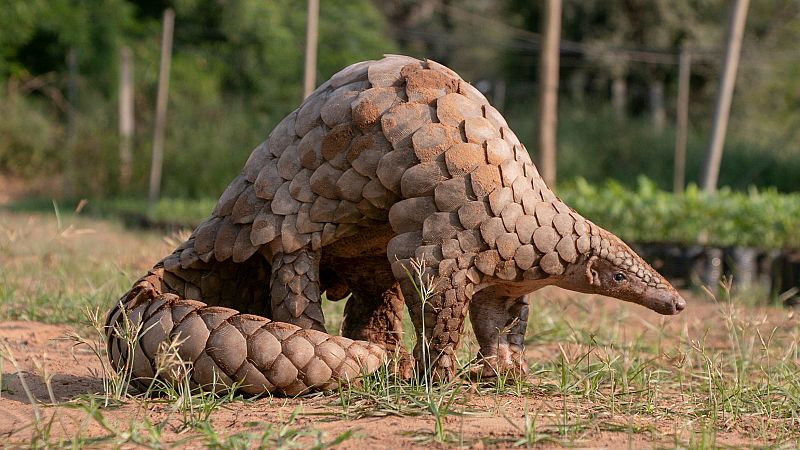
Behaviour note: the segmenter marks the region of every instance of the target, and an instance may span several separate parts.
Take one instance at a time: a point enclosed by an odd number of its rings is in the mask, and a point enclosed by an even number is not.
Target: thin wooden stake
[[[155,121],[149,191],[148,199],[150,209],[154,206],[160,195],[160,190],[163,160],[164,134],[168,100],[169,79],[174,23],[174,11],[169,8],[164,11],[162,41]]]
[[[308,0],[305,59],[304,68],[304,98],[306,98],[312,93],[315,88],[316,80],[317,47],[318,35],[319,0]]]
[[[726,51],[722,70],[720,83],[718,88],[711,133],[703,168],[703,180],[702,185],[705,192],[715,192],[717,188],[718,177],[734,88],[745,25],[749,0],[733,0],[729,17]]]
[[[558,87],[559,83],[559,53],[561,18],[561,0],[545,0],[544,5],[543,24],[544,29],[540,52],[539,93],[539,115],[538,138],[539,166],[543,179],[549,186],[554,187],[556,180],[556,142]]]

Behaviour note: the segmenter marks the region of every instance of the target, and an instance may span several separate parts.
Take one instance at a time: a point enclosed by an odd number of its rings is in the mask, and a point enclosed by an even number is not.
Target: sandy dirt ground
[[[391,416],[374,410],[363,418],[358,405],[351,405],[352,414],[344,412],[338,395],[331,394],[295,399],[269,398],[227,404],[213,412],[211,421],[218,432],[229,433],[258,430],[267,424],[285,425],[294,411],[297,415],[291,427],[321,431],[323,442],[329,442],[342,433],[352,429],[354,435],[335,447],[346,449],[368,448],[461,447],[471,448],[512,447],[524,436],[525,413],[537,415],[537,428],[547,430],[547,423],[555,424],[566,406],[572,416],[585,417],[585,426],[565,441],[556,434],[544,432],[539,436],[537,447],[633,448],[674,446],[677,439],[690,441],[693,422],[682,416],[646,415],[613,415],[606,412],[596,413],[592,401],[563,403],[558,396],[489,395],[466,390],[468,409],[464,415],[451,415],[444,421],[452,440],[443,444],[430,441],[435,422],[430,415],[408,416]],[[6,360],[2,372],[2,396],[0,400],[0,442],[23,443],[34,433],[34,408],[22,384],[24,378],[44,423],[51,422],[50,435],[67,439],[77,436],[108,436],[110,432],[88,416],[74,399],[103,391],[100,360],[86,346],[75,346],[73,341],[65,338],[72,330],[69,326],[19,321],[0,323],[0,341],[5,341],[16,359],[16,368]],[[161,438],[165,442],[190,447],[194,441],[184,436],[179,415],[169,405],[155,401],[131,401],[100,410],[108,428],[121,431],[136,421],[166,422]],[[697,304],[686,314],[666,320],[666,331],[701,329],[716,313],[718,306],[711,304]],[[717,431],[715,438],[716,445],[745,446],[758,445],[748,436],[746,423],[739,423],[727,431]],[[529,358],[554,358],[563,350],[567,356],[583,350],[556,345],[541,345],[527,349]],[[651,313],[637,308],[629,318],[631,335],[646,329]],[[795,316],[773,311],[773,319],[786,325],[797,322]],[[313,433],[297,442],[310,445],[315,438]],[[592,307],[602,308],[617,307],[604,302]],[[48,376],[53,399],[44,381]],[[678,392],[661,395],[682,395]]]
[[[338,435],[351,432],[336,448],[516,448],[526,446],[526,417],[537,432],[528,436],[537,448],[565,447],[590,448],[706,448],[716,446],[749,447],[789,442],[789,448],[800,445],[797,410],[797,380],[800,316],[796,310],[723,305],[694,296],[683,314],[667,317],[616,300],[574,295],[550,287],[535,295],[527,337],[526,358],[534,366],[523,389],[505,388],[500,395],[490,386],[464,382],[457,387],[456,407],[443,419],[444,442],[434,442],[435,418],[423,407],[412,405],[399,414],[377,399],[362,395],[347,396],[335,392],[298,398],[269,398],[238,400],[216,407],[207,418],[210,429],[186,427],[186,415],[165,399],[132,399],[103,406],[102,358],[85,345],[76,346],[67,336],[74,331],[92,337],[86,327],[22,321],[0,322],[0,384],[0,448],[28,448],[33,441],[59,447],[196,448],[238,435],[269,435],[265,447],[306,448],[334,442]],[[52,320],[58,322],[75,316],[60,309],[55,298],[81,303],[86,295],[104,310],[125,287],[102,288],[104,280],[113,275],[124,287],[175,246],[175,237],[130,232],[104,222],[72,219],[57,229],[52,215],[4,214],[0,209],[0,292],[6,317],[25,317],[14,313],[35,307],[42,321],[50,311],[61,311]],[[608,385],[620,392],[620,380],[609,382],[607,373],[601,377],[599,390],[575,389],[565,399],[558,391],[558,360],[573,364],[596,364],[605,357],[620,369],[642,362],[650,378],[643,389],[615,399]],[[789,370],[774,371],[773,383],[794,392],[792,399],[772,403],[782,409],[774,414],[753,403],[760,396],[737,394],[731,361],[745,358],[748,379],[741,386],[752,391],[759,386],[762,373],[784,361]],[[740,395],[749,405],[719,404],[710,382],[727,382],[724,394]],[[474,337],[466,336],[461,346],[473,346],[465,354],[474,354]],[[733,407],[744,411],[736,417],[728,416]],[[257,439],[247,441],[246,446],[258,446]],[[767,353],[759,349],[772,345]]]

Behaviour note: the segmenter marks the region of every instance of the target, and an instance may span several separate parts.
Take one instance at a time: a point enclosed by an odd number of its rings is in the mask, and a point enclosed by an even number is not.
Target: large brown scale
[[[528,313],[529,293],[548,285],[611,296],[644,305],[663,314],[677,314],[686,304],[673,287],[618,238],[580,216],[556,197],[542,181],[527,152],[502,117],[473,86],[439,63],[389,55],[382,60],[357,63],[337,73],[276,126],[267,140],[254,150],[242,170],[223,193],[211,215],[181,245],[135,284],[108,316],[108,347],[111,360],[117,369],[129,365],[140,386],[156,375],[159,355],[167,341],[178,341],[178,355],[191,364],[191,383],[223,389],[237,381],[245,393],[270,392],[289,395],[330,388],[376,370],[392,354],[409,361],[400,342],[402,307],[407,306],[418,337],[414,355],[419,361],[423,322],[437,379],[450,379],[457,368],[454,354],[469,310],[486,376],[505,370],[523,372],[522,348]],[[341,337],[326,334],[319,294],[325,290],[332,300],[353,292],[346,305]],[[424,307],[408,276],[411,257],[425,262],[427,275],[435,279],[435,291]],[[144,330],[131,355],[118,332],[124,313]]]

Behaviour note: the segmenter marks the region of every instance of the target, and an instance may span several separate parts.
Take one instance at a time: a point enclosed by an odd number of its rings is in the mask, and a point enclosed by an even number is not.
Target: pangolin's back
[[[181,257],[184,267],[197,259],[242,262],[269,242],[273,250],[290,253],[310,243],[314,250],[358,233],[359,229],[389,220],[396,234],[419,228],[419,223],[435,211],[453,212],[469,200],[480,200],[502,185],[536,193],[536,200],[556,200],[542,182],[526,151],[499,113],[480,92],[449,69],[437,63],[390,55],[381,60],[357,63],[337,73],[275,127],[268,139],[253,151],[243,169],[223,193],[210,217],[194,231],[192,242]]]

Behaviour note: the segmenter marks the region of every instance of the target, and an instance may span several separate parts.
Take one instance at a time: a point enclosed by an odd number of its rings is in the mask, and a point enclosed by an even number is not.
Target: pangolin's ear
[[[597,256],[591,256],[587,262],[586,266],[585,273],[586,280],[589,285],[599,286],[600,284],[599,274],[597,272],[593,267],[594,262],[597,260]]]

